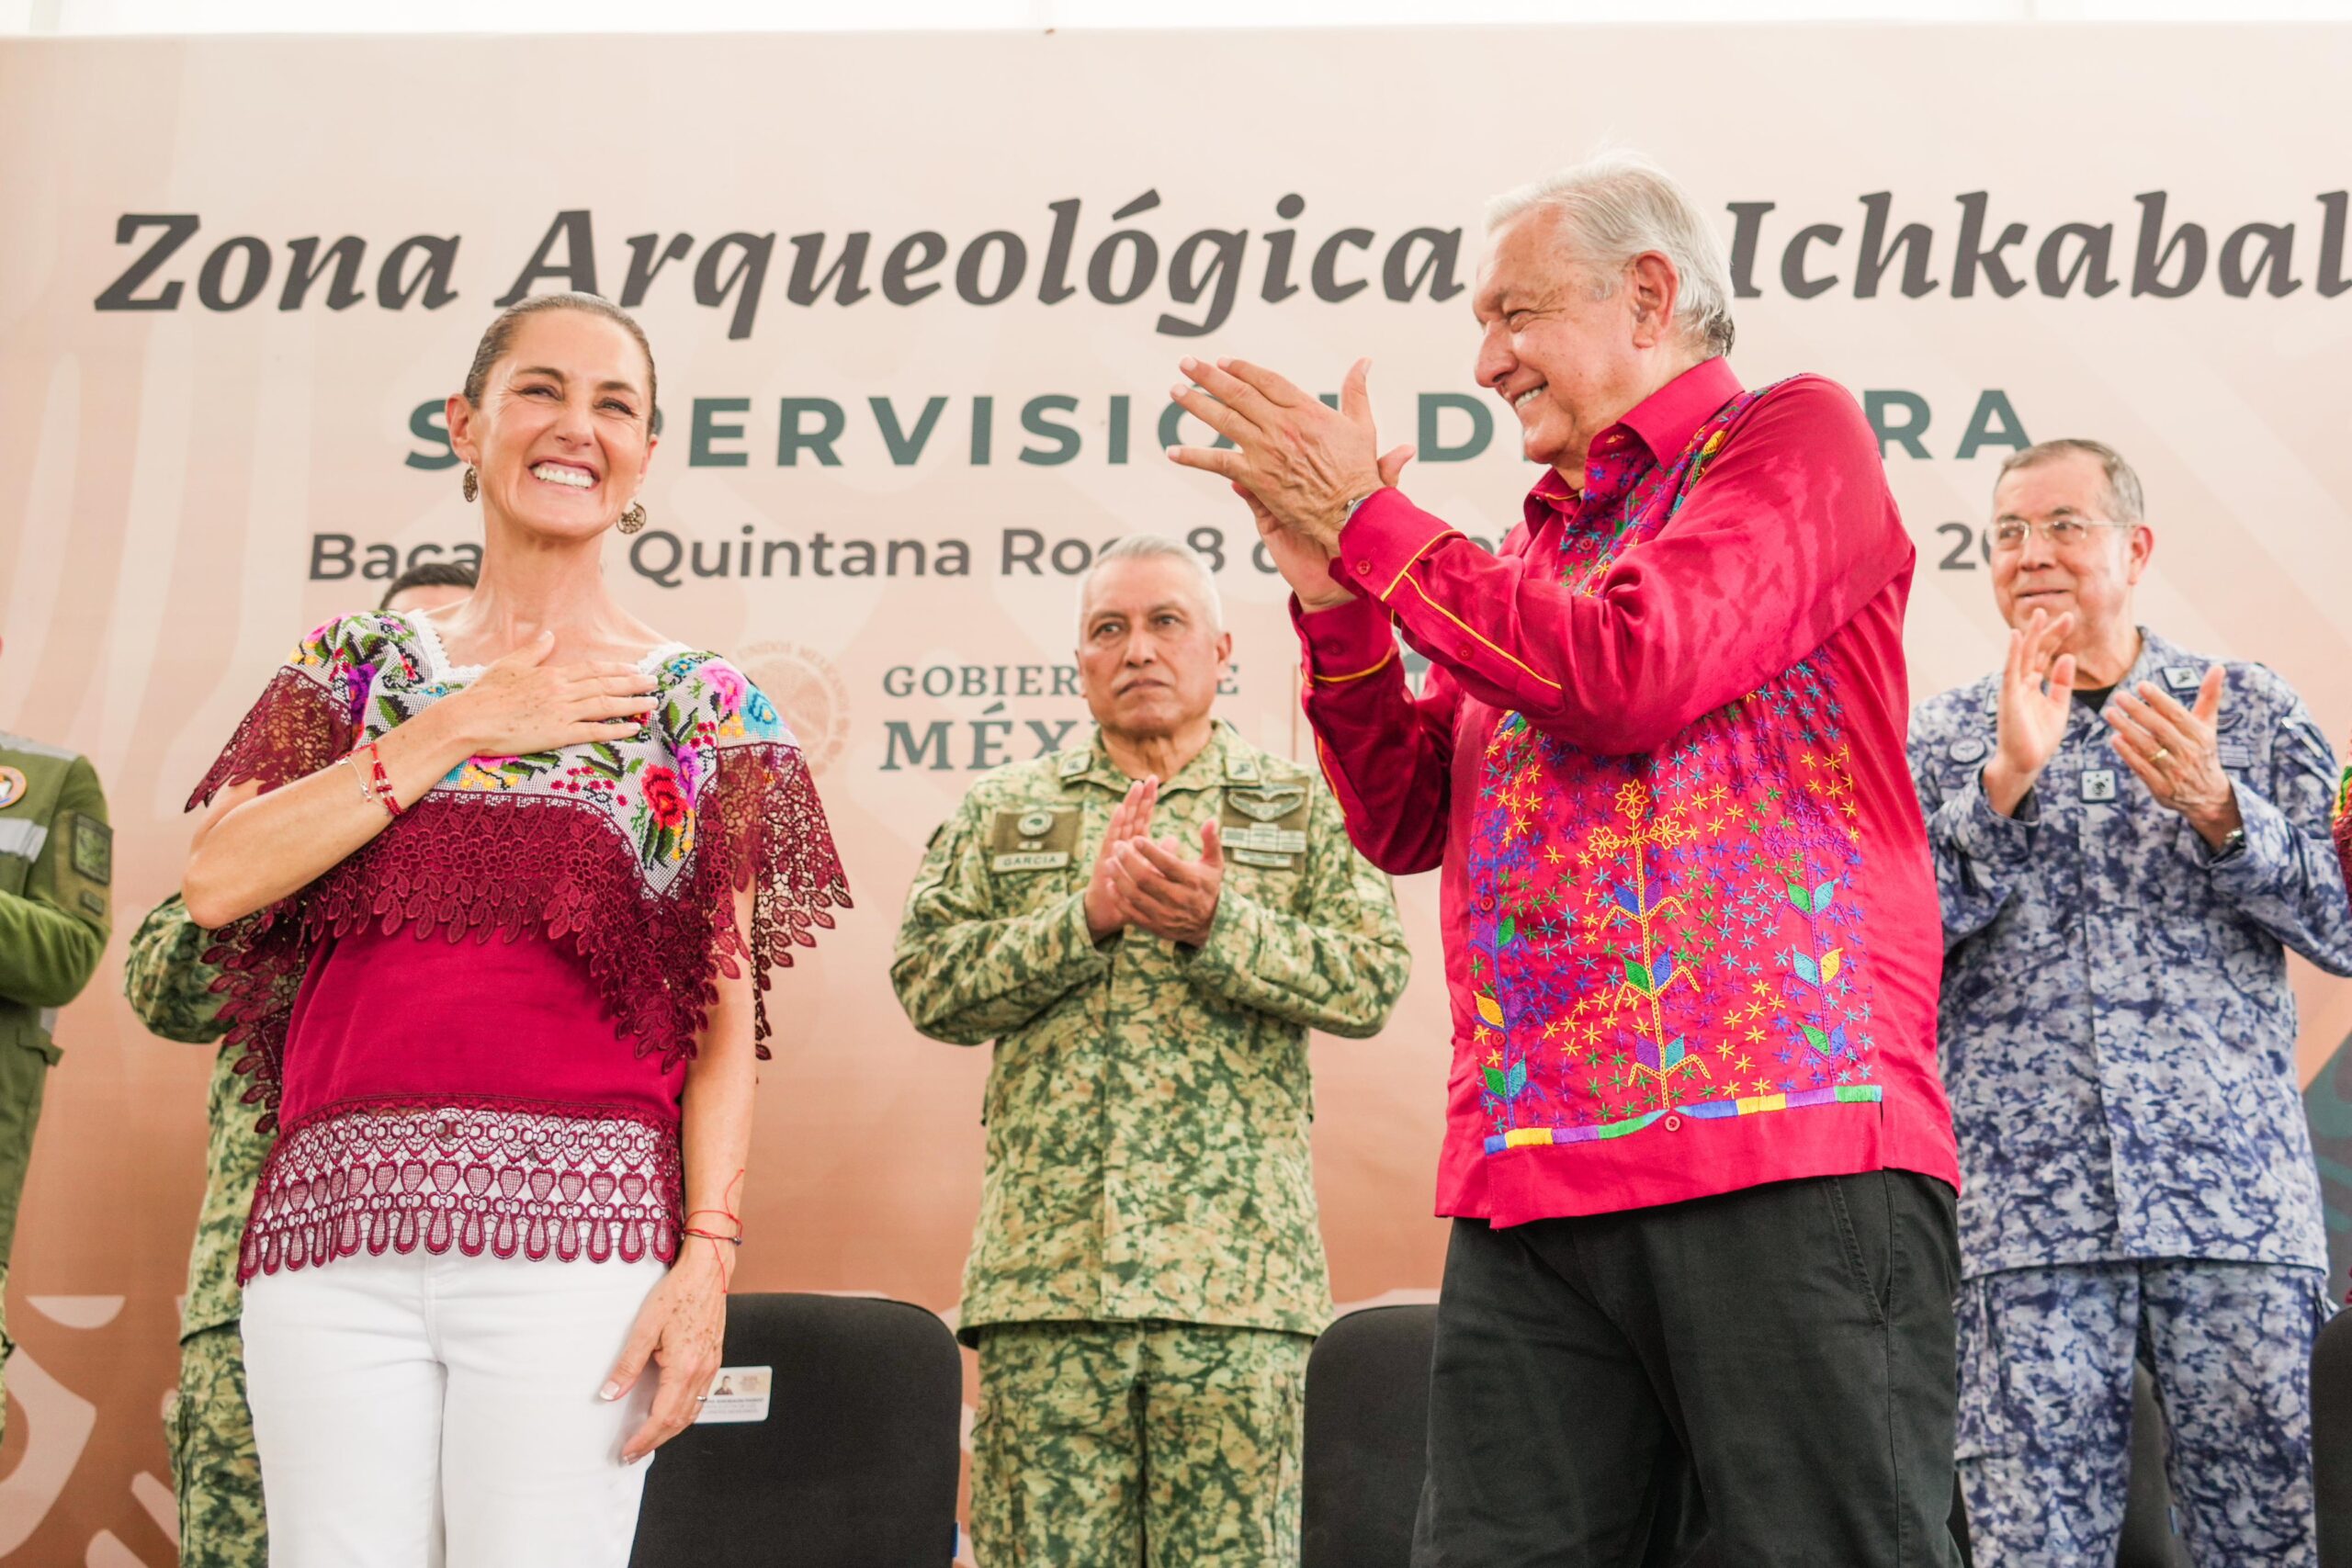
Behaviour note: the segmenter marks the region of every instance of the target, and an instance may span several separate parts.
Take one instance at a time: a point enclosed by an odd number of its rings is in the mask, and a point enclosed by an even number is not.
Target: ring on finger
[[[2150,759],[2152,764],[2161,766],[2170,754],[2167,747],[2159,746],[2152,755]]]

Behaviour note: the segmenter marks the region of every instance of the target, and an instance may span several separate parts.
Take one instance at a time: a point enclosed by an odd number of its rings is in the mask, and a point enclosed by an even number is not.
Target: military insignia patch
[[[1964,764],[1977,761],[1986,755],[1987,748],[1984,740],[1974,738],[1966,738],[1951,743],[1949,753],[1953,761]]]
[[[16,768],[0,765],[0,809],[15,805],[24,797],[28,789],[28,782],[26,774]]]
[[[1306,785],[1276,783],[1251,789],[1229,789],[1225,792],[1219,825],[1221,840],[1228,858],[1238,863],[1268,869],[1295,869],[1307,846],[1306,829],[1312,807]]]
[[[2081,797],[2085,802],[2097,803],[2111,801],[2116,797],[2117,777],[2115,771],[2108,769],[2087,769],[2082,776]]]
[[[1227,805],[1257,822],[1275,822],[1293,815],[1307,803],[1305,787],[1288,788],[1268,786],[1257,790],[1227,792]]]
[[[2170,666],[2165,668],[2162,672],[2164,682],[2170,691],[2178,692],[2196,689],[2201,682],[2204,676],[2200,671],[2187,666]]]
[[[1040,871],[1069,866],[1077,848],[1081,818],[1077,807],[1012,807],[995,811],[989,830],[989,869],[993,872]]]
[[[111,878],[111,829],[107,824],[85,814],[75,814],[71,847],[74,867],[77,874],[99,886],[109,886]]]

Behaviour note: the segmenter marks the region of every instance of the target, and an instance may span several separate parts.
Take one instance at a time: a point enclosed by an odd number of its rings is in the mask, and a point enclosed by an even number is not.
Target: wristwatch
[[[2219,848],[2209,852],[2207,864],[2217,864],[2232,860],[2244,852],[2246,847],[2246,832],[2242,826],[2229,831]]]

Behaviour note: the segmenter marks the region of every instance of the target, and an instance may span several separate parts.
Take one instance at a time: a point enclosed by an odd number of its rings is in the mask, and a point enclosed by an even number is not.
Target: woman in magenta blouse
[[[243,1242],[245,1356],[278,1568],[625,1564],[649,1453],[690,1423],[718,1364],[770,976],[849,900],[824,817],[799,750],[766,698],[720,659],[664,638],[615,602],[600,570],[606,531],[640,527],[656,386],[650,347],[628,315],[592,295],[526,299],[493,321],[447,415],[467,495],[484,509],[480,587],[435,615],[376,613],[328,624],[300,641],[190,802],[208,803],[184,881],[190,915],[220,931],[227,1001],[259,1115],[278,1133]]]

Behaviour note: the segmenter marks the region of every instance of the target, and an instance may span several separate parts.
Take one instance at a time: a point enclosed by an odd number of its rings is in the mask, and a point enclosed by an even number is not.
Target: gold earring
[[[646,525],[647,514],[641,502],[634,502],[622,513],[617,525],[618,531],[625,535],[635,535]]]
[[[469,464],[466,468],[461,480],[461,493],[464,500],[469,503],[477,499],[479,488],[477,470]]]

